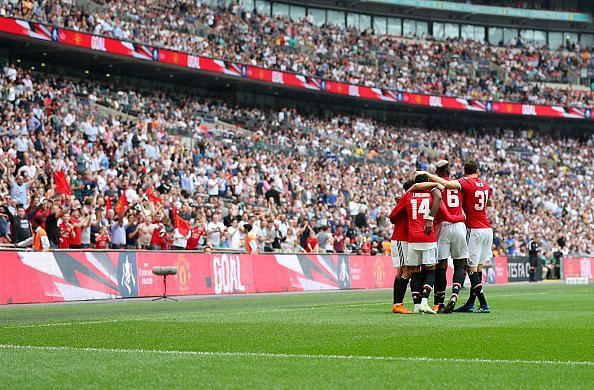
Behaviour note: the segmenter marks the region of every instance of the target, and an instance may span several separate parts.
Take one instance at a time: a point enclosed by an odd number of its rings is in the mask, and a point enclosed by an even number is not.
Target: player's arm
[[[439,183],[435,182],[425,182],[423,183],[416,183],[412,186],[406,191],[407,193],[412,192],[418,192],[423,191],[427,189],[432,189],[436,187],[440,189],[440,191],[444,191],[445,187]]]
[[[444,186],[445,188],[450,189],[455,189],[459,190],[461,189],[461,185],[459,181],[457,180],[446,180],[436,175],[423,171],[417,171],[415,174],[417,175],[426,174],[432,182],[435,182],[440,184]]]
[[[425,230],[426,234],[431,234],[433,227],[434,218],[437,214],[440,208],[441,204],[442,197],[441,192],[438,188],[434,188],[431,193],[433,200],[430,211],[430,219],[427,220],[425,224]]]
[[[455,216],[450,213],[448,209],[442,201],[440,204],[439,211],[439,215],[441,215],[443,220],[453,221],[458,222],[464,222],[465,218],[464,214],[462,211],[462,216]]]
[[[396,223],[397,216],[402,212],[406,210],[406,201],[403,201],[403,197],[394,208],[390,214],[389,218],[392,224]]]
[[[430,215],[431,217],[435,217],[439,211],[442,199],[441,189],[440,191],[438,188],[434,188],[431,192],[431,193],[433,200],[430,211]]]

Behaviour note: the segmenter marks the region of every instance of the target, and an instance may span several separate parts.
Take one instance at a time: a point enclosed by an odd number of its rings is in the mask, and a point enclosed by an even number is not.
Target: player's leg
[[[393,294],[393,305],[396,304],[397,296],[397,291],[399,282],[401,275],[401,268],[400,259],[397,246],[397,241],[391,240],[391,252],[392,262],[394,269],[395,279],[394,277]]]
[[[435,278],[434,305],[433,310],[436,311],[443,312],[445,308],[445,299],[447,283],[447,279],[446,274],[448,265],[447,258],[438,261],[438,263],[435,269]]]
[[[444,313],[449,313],[453,312],[458,299],[461,288],[464,283],[466,275],[466,268],[468,259],[453,259],[454,267],[454,271],[452,289],[452,293],[449,301],[445,308]]]
[[[467,263],[467,270],[471,285],[469,297],[466,303],[463,306],[453,311],[458,312],[474,312],[474,303],[476,298],[475,294],[475,287],[481,283],[480,277],[477,271],[478,264],[480,263],[481,249],[480,234],[478,229],[469,229],[468,242],[469,257]]]
[[[443,312],[447,282],[446,277],[447,265],[447,260],[451,255],[452,237],[454,225],[444,223],[439,224],[438,235],[438,253],[437,257],[439,260],[435,272],[435,279],[434,302],[433,310]]]
[[[419,306],[421,302],[421,298],[423,281],[420,266],[422,262],[422,255],[421,251],[416,250],[412,249],[409,244],[407,262],[408,267],[411,273],[410,282],[410,288],[413,300],[414,308],[412,313],[420,313]]]
[[[410,277],[410,272],[409,268],[406,264],[406,258],[408,249],[405,243],[398,241],[392,241],[392,259],[396,272],[394,284],[392,313],[407,314],[411,313],[408,309],[404,307],[403,302]]]
[[[420,268],[414,268],[411,273],[410,286],[414,306],[413,307],[413,313],[420,313],[419,308],[421,302],[422,296],[422,287],[423,281],[422,274]]]
[[[469,253],[467,241],[467,231],[463,223],[454,224],[454,232],[452,236],[450,250],[454,265],[454,271],[452,289],[452,294],[450,299],[444,310],[444,313],[450,313],[454,311],[458,299],[459,293],[464,283],[466,272],[466,268],[469,256]]]
[[[397,293],[398,285],[401,275],[401,271],[400,267],[395,267],[394,270],[395,275],[393,287],[393,305],[396,304],[397,298]]]
[[[401,274],[396,293],[395,302],[393,306],[392,312],[398,314],[411,314],[412,312],[403,305],[403,302],[409,282],[411,278],[412,274],[410,267],[404,266],[401,270]]]
[[[483,262],[488,259],[492,258],[492,249],[493,234],[492,229],[482,229],[482,246],[481,261],[477,267],[477,272],[479,276],[480,283],[480,289],[478,288],[475,289],[475,295],[479,300],[480,306],[477,310],[477,312],[482,313],[490,313],[490,308],[488,305],[482,286],[482,272]]]
[[[478,279],[480,280],[480,284],[477,285],[473,290],[475,297],[479,299],[480,307],[475,311],[478,313],[490,313],[490,309],[487,303],[484,292],[482,284],[482,264],[478,264],[477,269]]]
[[[422,272],[423,284],[421,304],[420,303],[419,309],[421,312],[429,314],[435,314],[435,312],[428,304],[428,299],[434,287],[435,279],[435,273],[437,252],[436,247],[432,249],[422,251],[423,253],[423,260]]]

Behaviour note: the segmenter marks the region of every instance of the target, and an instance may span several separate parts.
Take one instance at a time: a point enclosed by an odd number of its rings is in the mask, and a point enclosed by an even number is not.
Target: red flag
[[[54,174],[54,185],[56,194],[72,195],[72,192],[67,178],[65,172],[61,171],[55,171]]]
[[[123,192],[116,205],[115,211],[117,216],[121,218],[124,214],[127,208],[128,204],[127,198],[126,197],[125,192]]]
[[[154,185],[152,183],[147,190],[145,194],[150,201],[154,204],[160,203],[163,200],[157,196],[153,194],[154,189]]]
[[[182,218],[176,213],[174,215],[174,225],[183,236],[187,236],[190,231],[191,227],[190,223]]]

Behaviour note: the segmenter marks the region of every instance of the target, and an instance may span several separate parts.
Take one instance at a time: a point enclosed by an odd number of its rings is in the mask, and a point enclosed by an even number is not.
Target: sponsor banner
[[[508,281],[510,282],[529,281],[529,275],[530,265],[528,257],[513,256],[511,257],[507,257]],[[542,266],[536,266],[535,280],[539,281],[542,280]]]
[[[0,276],[0,304],[65,301],[100,299],[107,299],[131,296],[138,296],[136,270],[134,266],[134,252],[127,253],[127,257],[120,257],[124,253],[108,252],[3,252]]]
[[[579,258],[562,258],[563,266],[563,278],[565,279],[573,277],[580,277],[587,278],[590,280],[594,280],[594,258],[579,257]]]
[[[486,261],[483,265],[483,282],[489,284],[508,284],[508,268],[507,257],[495,257],[490,260]]]
[[[64,44],[92,49],[93,50],[135,58],[150,61],[159,61],[159,49],[149,46],[107,37],[98,36],[65,29],[60,29],[58,42]]]
[[[332,290],[358,288],[391,288],[393,281],[393,271],[390,257],[303,254],[283,255],[203,254],[188,252],[125,251],[111,252],[94,251],[14,252],[2,252],[0,279],[0,304],[69,301],[158,296],[163,293],[163,277],[153,275],[152,268],[158,266],[177,266],[178,274],[167,277],[167,292],[171,295],[192,295],[205,294],[216,295],[267,292]]]
[[[286,72],[273,70],[161,48],[154,47],[57,27],[45,24],[0,16],[0,32],[6,33],[83,48],[134,58],[184,67],[212,73],[244,78],[269,83],[358,98],[407,104],[422,107],[515,115],[554,118],[566,118],[592,120],[592,108],[569,108],[558,106],[535,105],[507,102],[478,101],[452,97],[436,96],[355,85]]]

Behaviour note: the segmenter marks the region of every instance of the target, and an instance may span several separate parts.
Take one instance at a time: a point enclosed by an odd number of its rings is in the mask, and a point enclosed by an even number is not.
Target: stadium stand
[[[566,39],[555,49],[536,45],[518,36],[490,46],[484,42],[465,39],[437,39],[426,34],[410,38],[376,33],[370,28],[364,30],[331,24],[317,25],[308,17],[296,20],[281,16],[269,16],[236,2],[216,7],[191,1],[111,1],[102,6],[84,7],[72,5],[69,1],[0,2],[4,14],[113,37],[265,67],[362,85],[472,99],[503,100],[535,104],[551,104],[584,108],[594,105],[594,98],[590,89],[575,83],[594,63],[589,47]]]
[[[315,251],[376,254],[387,252],[391,227],[387,215],[401,191],[401,183],[417,169],[431,169],[431,163],[445,157],[451,161],[456,175],[460,174],[462,161],[477,157],[494,190],[495,254],[526,254],[528,239],[539,236],[544,251],[592,255],[594,235],[593,186],[594,137],[558,139],[528,129],[519,132],[503,128],[483,131],[444,129],[440,130],[390,125],[356,115],[309,116],[292,109],[272,109],[228,106],[224,101],[75,79],[44,73],[36,73],[6,63],[0,78],[1,113],[0,122],[0,186],[2,198],[0,234],[5,242],[15,238],[15,227],[22,227],[21,221],[39,218],[47,224],[51,214],[69,212],[82,246],[104,245],[107,234],[117,247],[167,248],[184,244],[204,250],[242,250],[244,233],[239,227],[246,223],[253,225],[260,251],[298,251],[312,243]],[[120,219],[129,233],[146,224],[145,238],[122,239]],[[73,196],[58,194],[66,191],[54,173],[59,171],[66,172]],[[191,222],[192,238],[181,234],[177,216]],[[317,233],[317,241],[306,242],[311,229]],[[46,199],[53,200],[58,210],[50,209]],[[24,216],[17,211],[19,203],[25,207]],[[72,226],[65,225],[63,231],[69,233]]]

